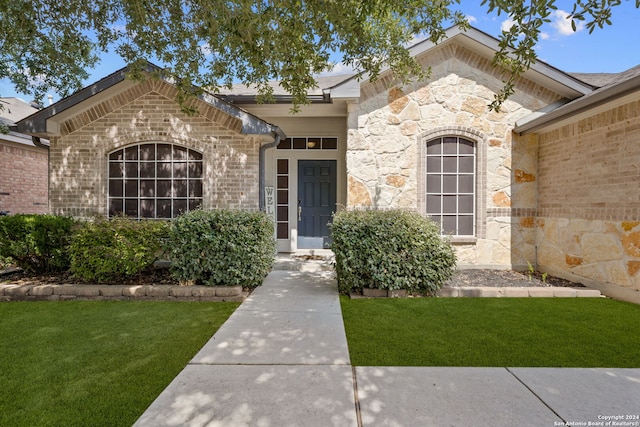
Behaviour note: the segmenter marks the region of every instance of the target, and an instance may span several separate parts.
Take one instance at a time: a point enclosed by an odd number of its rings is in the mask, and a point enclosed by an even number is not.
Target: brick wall
[[[640,101],[633,101],[539,135],[539,154],[538,258],[540,267],[595,286],[602,286],[618,293],[626,293],[621,289],[640,291]]]
[[[258,209],[258,166],[259,140],[239,134],[241,122],[196,100],[199,113],[191,116],[184,114],[173,100],[175,96],[175,88],[163,82],[149,80],[99,104],[61,124],[62,135],[51,140],[51,209],[54,213],[85,217],[107,214],[107,157],[109,152],[127,145],[145,142],[167,142],[176,143],[202,152],[204,163],[204,209],[225,207],[230,208]]]
[[[0,140],[0,211],[8,211],[12,214],[22,213],[39,214],[48,213],[48,201],[47,164],[48,154],[46,149],[26,145],[9,141]]]

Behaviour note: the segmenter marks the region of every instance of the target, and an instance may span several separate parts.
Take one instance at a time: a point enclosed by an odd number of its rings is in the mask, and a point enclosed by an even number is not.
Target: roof
[[[640,65],[614,75],[607,79],[610,83],[599,88],[590,93],[563,105],[551,111],[544,114],[532,114],[518,121],[515,126],[514,131],[522,134],[531,133],[572,116],[586,111],[632,93],[636,92],[640,92]]]
[[[20,120],[16,124],[16,129],[20,132],[33,135],[47,135],[47,120],[88,100],[99,93],[107,90],[126,80],[126,76],[131,67],[127,66],[59,101]],[[256,135],[284,135],[281,129],[224,100],[218,96],[206,92],[198,98],[204,102],[243,122],[242,133]],[[149,73],[158,73],[163,69],[147,61],[145,71]]]
[[[8,125],[13,125],[18,121],[38,111],[39,109],[21,99],[13,97],[4,97],[0,99],[0,120]]]

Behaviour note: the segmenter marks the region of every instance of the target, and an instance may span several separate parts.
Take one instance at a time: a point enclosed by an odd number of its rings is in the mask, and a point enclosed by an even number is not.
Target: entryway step
[[[276,257],[276,261],[273,269],[281,271],[297,271],[308,272],[329,271],[333,271],[333,264],[334,256],[333,251],[322,249],[316,250],[301,250],[294,253],[279,253]]]

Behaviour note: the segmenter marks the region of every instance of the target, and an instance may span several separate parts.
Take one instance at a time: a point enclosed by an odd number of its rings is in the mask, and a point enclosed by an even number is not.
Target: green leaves
[[[216,286],[232,286],[239,285],[252,288],[260,286],[271,268],[275,253],[274,224],[263,212],[250,212],[223,210],[206,211],[192,211],[173,220],[166,246],[167,251],[172,262],[172,273],[178,280],[193,280],[205,285]]]
[[[356,211],[342,211],[335,215],[331,226],[333,239],[332,249],[335,254],[335,264],[339,288],[342,293],[360,290],[365,287],[372,288],[394,290],[402,289],[413,292],[434,292],[452,275],[456,259],[451,245],[440,237],[439,227],[428,219],[416,213],[396,210],[384,211]]]

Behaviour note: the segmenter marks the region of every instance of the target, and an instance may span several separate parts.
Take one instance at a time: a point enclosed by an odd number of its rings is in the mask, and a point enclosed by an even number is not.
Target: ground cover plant
[[[359,292],[364,288],[395,290],[403,290],[420,293],[434,293],[452,276],[456,261],[455,253],[450,243],[441,237],[439,226],[429,219],[415,212],[399,210],[355,210],[338,212],[335,216],[331,225],[333,242],[331,248],[335,254],[335,266],[340,293]]]
[[[342,309],[352,365],[361,366],[468,366],[491,367],[605,367],[640,368],[640,306],[607,299],[576,298],[558,299],[533,298],[513,299],[478,298],[352,299],[341,297]]]
[[[26,426],[131,426],[237,307],[238,303],[86,301],[56,303],[46,302],[0,303],[0,385],[0,425],[17,427]]]

